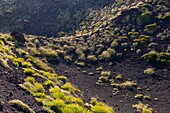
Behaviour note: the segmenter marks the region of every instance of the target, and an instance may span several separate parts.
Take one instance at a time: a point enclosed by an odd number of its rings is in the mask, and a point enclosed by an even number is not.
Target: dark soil
[[[119,63],[115,63],[113,66],[109,66],[108,63],[101,63],[93,65],[91,65],[87,67],[83,67],[79,69],[78,71],[76,66],[72,64],[68,65],[64,63],[61,63],[56,66],[55,67],[56,72],[60,75],[66,75],[71,83],[78,87],[82,92],[83,97],[85,101],[89,101],[91,97],[95,97],[102,101],[111,106],[115,109],[116,113],[135,113],[136,111],[132,106],[133,104],[137,104],[139,100],[134,98],[135,95],[141,93],[139,94],[147,95],[151,97],[151,100],[140,100],[141,102],[145,104],[149,104],[155,113],[170,113],[170,108],[169,110],[170,104],[169,96],[170,94],[170,77],[167,75],[170,75],[170,67],[169,67],[162,69],[155,69],[157,73],[153,76],[144,75],[143,73],[146,68],[151,66],[148,64],[138,59],[128,58],[126,58],[130,60],[123,60]],[[96,73],[96,68],[101,66],[103,67],[105,71],[111,71],[112,73],[112,77],[110,78],[114,78],[116,74],[121,74],[123,79],[121,80],[124,81],[129,80],[133,80],[137,82],[137,86],[143,89],[138,91],[135,87],[133,91],[131,91],[122,89],[118,95],[114,96],[112,95],[112,91],[113,87],[111,86],[109,82],[104,84],[104,86],[99,86],[95,84],[99,76],[99,74],[95,74],[94,76],[90,76],[87,74],[83,74],[82,70],[83,71],[91,72]],[[155,102],[154,98],[158,98],[160,100],[156,101]]]
[[[21,89],[18,85],[19,83],[23,83],[23,78],[24,80],[25,76],[22,72],[21,70],[13,70],[15,71],[8,70],[2,67],[0,67],[0,112],[5,113],[24,113],[26,112],[21,110],[21,109],[14,107],[16,106],[12,106],[7,102],[14,99],[16,99],[20,100],[27,104],[37,113],[46,113],[43,110],[42,106],[35,101],[34,97],[33,97],[27,92]]]

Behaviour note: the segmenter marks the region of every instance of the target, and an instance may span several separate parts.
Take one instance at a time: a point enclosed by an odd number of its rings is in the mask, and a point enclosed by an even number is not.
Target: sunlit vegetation
[[[32,110],[28,105],[24,103],[20,100],[12,100],[8,102],[12,105],[15,105],[21,109],[25,112],[31,113],[35,113],[36,112]]]
[[[153,101],[152,97],[148,96],[143,93],[143,86],[138,86],[138,82],[143,77],[149,78],[154,76],[146,76],[149,75],[156,75],[160,73],[158,68],[166,68],[170,65],[170,47],[168,42],[169,40],[169,30],[168,26],[170,18],[169,5],[168,1],[154,0],[136,3],[134,1],[126,0],[116,0],[114,4],[109,4],[111,5],[104,8],[97,8],[94,12],[91,7],[88,14],[84,21],[80,16],[82,22],[81,22],[80,26],[71,26],[77,29],[73,33],[69,33],[61,31],[57,34],[60,38],[33,36],[26,36],[26,40],[21,47],[16,39],[8,34],[0,34],[0,65],[12,71],[21,70],[24,74],[24,83],[19,84],[20,87],[31,94],[37,102],[41,104],[45,110],[50,113],[115,113],[113,109],[101,102],[98,102],[96,98],[92,98],[89,102],[82,96],[81,90],[74,86],[69,81],[69,74],[72,78],[72,72],[65,76],[61,70],[67,72],[67,67],[60,70],[55,70],[55,66],[61,66],[57,64],[63,63],[65,66],[71,66],[77,69],[74,74],[79,78],[79,74],[84,77],[85,76],[95,78],[96,88],[101,87],[110,87],[112,88],[111,92],[115,97],[123,92],[127,92],[130,94],[121,94],[128,98],[133,91],[133,99],[138,100]],[[130,62],[139,63],[143,64],[144,61],[146,66],[142,71],[143,76],[136,75],[133,77],[130,75],[117,74],[115,67],[122,63],[128,64]],[[144,113],[150,113],[155,112],[146,104],[139,103],[132,106],[139,112]],[[27,112],[34,113],[32,109],[21,101],[17,100],[13,100],[8,103],[17,106]],[[63,23],[67,22],[64,17],[69,19],[69,14],[64,12],[57,17],[63,18]],[[120,71],[125,72],[123,71],[128,68],[122,65]],[[4,14],[14,13],[7,9]],[[167,75],[167,70],[165,69],[164,73],[165,79]],[[63,76],[61,76],[55,73],[59,71]],[[157,101],[160,99],[156,98],[153,100]],[[134,80],[135,76],[139,80]],[[122,104],[127,105],[124,103],[120,100]],[[76,17],[80,15],[77,13]],[[76,15],[70,15],[74,17]]]
[[[137,109],[138,112],[145,113],[153,113],[151,107],[150,109],[146,103],[146,105],[140,102],[137,102],[139,103],[132,106]]]

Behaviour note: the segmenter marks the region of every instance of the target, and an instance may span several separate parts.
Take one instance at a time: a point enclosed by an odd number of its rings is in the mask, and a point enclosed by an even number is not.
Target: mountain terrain
[[[0,71],[0,112],[5,113],[169,113],[170,101],[169,97],[170,93],[170,4],[170,0],[101,0],[97,1],[93,0],[68,0],[64,1],[56,0],[47,1],[33,0],[28,1],[22,0],[0,0]]]

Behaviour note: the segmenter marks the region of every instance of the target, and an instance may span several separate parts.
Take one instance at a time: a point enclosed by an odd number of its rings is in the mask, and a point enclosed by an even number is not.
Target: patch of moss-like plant
[[[51,80],[55,80],[58,75],[54,73],[48,72],[41,70],[40,73],[41,74],[47,78]]]
[[[161,52],[159,53],[155,51],[150,51],[150,52],[143,55],[142,58],[146,61],[152,63],[161,64],[166,65],[170,65],[170,53],[168,52]]]
[[[64,60],[68,63],[72,62],[72,57],[70,56],[64,56]]]
[[[40,83],[35,83],[35,88],[36,92],[43,93],[45,92],[45,90],[42,84]]]
[[[35,70],[34,70],[30,68],[25,68],[24,70],[24,74],[29,75],[31,75],[35,74]]]
[[[28,83],[34,84],[35,83],[35,79],[32,77],[29,76],[23,80],[26,82],[30,82]]]
[[[101,55],[97,56],[99,57],[99,60],[110,60],[111,58],[111,54],[107,51],[103,51]]]
[[[8,102],[12,105],[15,105],[21,109],[25,112],[30,113],[34,113],[36,112],[32,110],[28,105],[24,103],[20,100],[15,100],[17,99],[13,100],[12,100]]]
[[[156,73],[155,72],[153,68],[146,68],[148,69],[144,70],[144,74],[148,75],[152,75]]]
[[[67,91],[70,91],[68,92],[75,94],[73,93],[77,94],[81,91],[75,87],[70,84],[72,83],[65,83],[65,84],[61,86],[61,88]]]
[[[88,61],[92,62],[96,62],[97,60],[96,56],[94,55],[90,55],[87,57]]]
[[[147,25],[146,24],[144,31],[145,32],[149,34],[151,34],[155,33],[158,29],[158,27],[156,23],[151,24]]]
[[[102,71],[99,78],[98,82],[101,82],[99,81],[104,82],[110,81],[109,80],[110,75],[111,77],[111,72],[109,71]]]
[[[55,51],[51,49],[46,49],[42,47],[40,49],[42,55],[48,58],[58,58],[58,53]]]
[[[126,89],[124,88],[128,89],[132,89],[132,88],[137,86],[136,82],[132,81],[125,81],[123,84],[122,82],[120,86],[122,87],[120,88]]]
[[[96,113],[115,113],[112,108],[105,106],[100,105],[96,105],[92,107],[92,111]]]
[[[54,81],[48,80],[44,82],[44,86],[45,85],[49,87],[54,87],[55,85],[55,83],[53,82]]]
[[[31,56],[32,57],[30,57],[26,60],[29,61],[33,64],[39,69],[41,69],[45,71],[52,72],[53,70],[53,69],[49,67],[46,63],[42,62],[40,59],[36,58],[35,58]]]
[[[134,105],[131,107],[136,108],[137,111],[143,113],[152,113],[152,109],[148,107],[150,106],[149,105],[141,103],[142,102],[137,102],[139,103]]]
[[[85,109],[82,107],[76,104],[71,104],[69,105],[70,104],[66,105],[66,106],[62,111],[62,113],[92,113],[92,112],[86,109]]]
[[[67,79],[67,77],[63,76],[58,76],[59,81],[60,80],[64,83],[66,83]]]
[[[150,37],[151,36],[144,35],[140,35],[137,40],[136,38],[134,41],[136,42],[145,43],[149,41]]]

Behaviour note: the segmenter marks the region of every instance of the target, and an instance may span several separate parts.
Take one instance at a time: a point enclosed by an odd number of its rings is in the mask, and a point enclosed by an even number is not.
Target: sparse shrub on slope
[[[15,105],[21,109],[25,112],[31,113],[35,113],[36,112],[32,110],[28,105],[24,103],[20,100],[12,100],[8,102],[12,105]]]
[[[143,55],[142,57],[145,61],[153,63],[166,65],[170,65],[170,53],[168,52],[161,52],[159,53],[155,51],[150,51],[150,52]]]
[[[96,105],[92,107],[92,111],[96,113],[114,113],[114,110],[113,112],[112,108],[105,106],[100,105]]]

